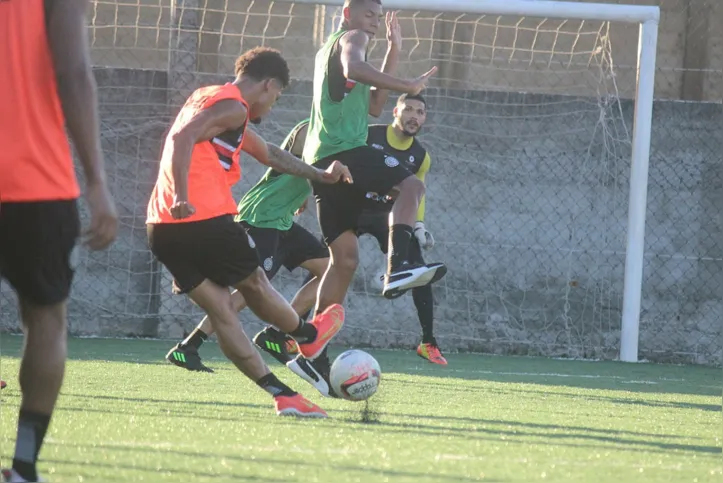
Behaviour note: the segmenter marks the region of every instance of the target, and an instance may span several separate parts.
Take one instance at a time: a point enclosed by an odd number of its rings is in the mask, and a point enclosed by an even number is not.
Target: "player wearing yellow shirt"
[[[419,133],[425,122],[427,112],[425,99],[420,95],[413,96],[404,94],[398,100],[393,112],[394,120],[391,125],[370,125],[367,144],[384,152],[395,159],[424,182],[431,165],[431,158],[427,151],[415,137]],[[422,341],[417,348],[417,355],[436,364],[446,365],[447,361],[441,353],[433,334],[433,297],[431,285],[412,288],[412,295],[422,329]],[[376,193],[367,193],[367,203],[358,223],[357,235],[369,234],[377,239],[382,252],[387,253],[388,247],[388,218],[392,206],[394,194],[380,196]],[[410,263],[425,264],[421,250],[434,247],[434,239],[425,226],[425,196],[420,203],[409,253]]]

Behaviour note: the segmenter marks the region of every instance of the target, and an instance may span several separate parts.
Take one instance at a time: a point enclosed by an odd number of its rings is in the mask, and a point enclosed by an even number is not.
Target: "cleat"
[[[0,474],[2,477],[2,482],[7,483],[23,483],[30,482],[30,480],[27,480],[18,474],[15,470],[11,469],[0,469]],[[36,481],[41,482],[45,482],[41,477]]]
[[[326,412],[318,406],[309,401],[299,394],[292,396],[278,396],[274,397],[277,415],[284,416],[310,417],[317,418],[327,418],[328,416]]]
[[[254,344],[261,350],[272,356],[280,363],[285,365],[292,360],[287,351],[287,346],[288,336],[270,327],[267,327],[255,335],[253,339]]]
[[[4,389],[7,385],[5,381],[4,380],[0,380],[0,389]]]
[[[315,340],[308,343],[298,344],[300,354],[304,356],[308,360],[312,361],[318,357],[326,347],[331,340],[343,327],[345,314],[344,309],[340,304],[333,304],[314,318],[311,323],[317,330],[317,336]]]
[[[448,365],[447,360],[443,356],[440,350],[436,344],[436,342],[432,343],[422,343],[418,346],[416,351],[417,355],[430,362],[440,365]]]
[[[310,384],[324,397],[338,398],[338,397],[330,387],[328,361],[326,371],[318,358],[315,362],[311,362],[299,355],[294,359],[285,364],[290,370]]]
[[[184,368],[190,371],[214,373],[214,371],[203,364],[197,350],[191,346],[185,346],[179,343],[170,350],[166,356],[166,360],[179,367]]]
[[[384,281],[383,296],[388,299],[394,299],[399,297],[409,290],[413,288],[424,286],[434,283],[444,277],[447,273],[447,269],[445,265],[441,263],[431,263],[426,265],[416,264],[404,264],[398,269],[386,275]]]

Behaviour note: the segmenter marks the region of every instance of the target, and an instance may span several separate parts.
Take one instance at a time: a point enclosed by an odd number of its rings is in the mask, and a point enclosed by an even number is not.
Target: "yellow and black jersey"
[[[422,181],[425,182],[425,177],[430,168],[431,159],[427,151],[416,138],[412,137],[401,139],[397,136],[391,125],[369,125],[367,144],[372,147],[383,151],[394,158]],[[389,203],[375,202],[368,205],[373,211],[388,211],[392,208]],[[417,221],[423,221],[425,212],[425,196],[420,203],[417,217]]]

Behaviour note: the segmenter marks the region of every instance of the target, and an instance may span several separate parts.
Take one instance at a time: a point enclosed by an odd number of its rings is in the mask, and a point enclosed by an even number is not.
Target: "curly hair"
[[[289,67],[286,61],[278,50],[266,47],[256,47],[246,52],[235,60],[235,72],[236,76],[247,76],[259,81],[270,79],[274,79],[280,82],[284,88],[288,86],[290,79]]]

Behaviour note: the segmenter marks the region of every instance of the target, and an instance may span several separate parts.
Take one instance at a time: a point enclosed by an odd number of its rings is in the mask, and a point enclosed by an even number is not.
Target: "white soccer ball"
[[[381,378],[381,369],[376,359],[366,352],[359,350],[348,350],[337,357],[331,366],[330,375],[330,380],[332,387],[336,394],[345,399],[353,401],[362,401],[368,399],[377,392]]]

